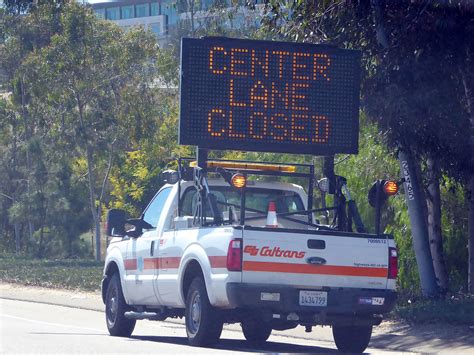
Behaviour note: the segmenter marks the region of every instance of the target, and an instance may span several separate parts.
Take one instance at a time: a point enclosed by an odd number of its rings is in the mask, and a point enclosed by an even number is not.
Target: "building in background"
[[[120,0],[90,0],[88,2],[98,17],[113,21],[125,29],[134,26],[140,25],[150,29],[158,38],[161,41],[165,40],[168,25],[173,25],[177,18],[177,13],[173,5],[171,0],[159,2],[160,1]]]
[[[211,10],[218,4],[223,8],[231,8],[233,1],[228,0],[141,0],[89,0],[86,1],[92,8],[99,18],[113,21],[125,29],[134,26],[143,26],[150,29],[157,37],[161,44],[166,43],[169,38],[170,33],[177,28],[179,23],[189,22],[191,17],[189,10],[191,5],[193,13],[192,16],[196,23],[202,23],[202,20],[209,16]],[[244,18],[252,17],[257,20],[256,12],[251,10],[245,10],[241,9],[238,14],[232,16],[233,26],[243,23]],[[254,0],[257,7],[257,12],[262,9],[263,0]]]

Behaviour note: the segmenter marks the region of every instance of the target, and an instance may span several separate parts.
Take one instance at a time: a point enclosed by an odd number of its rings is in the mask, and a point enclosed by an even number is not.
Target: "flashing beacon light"
[[[398,192],[399,188],[397,182],[389,180],[384,183],[383,188],[384,193],[388,196],[392,196],[396,194]]]
[[[242,174],[237,173],[232,176],[231,181],[232,186],[239,189],[244,188],[246,185],[247,181],[246,177]]]

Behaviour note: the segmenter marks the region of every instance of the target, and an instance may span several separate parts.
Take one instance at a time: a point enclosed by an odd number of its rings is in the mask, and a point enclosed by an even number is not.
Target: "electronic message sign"
[[[326,155],[338,153],[357,153],[358,149],[360,70],[360,52],[319,45],[294,43],[245,40],[214,37],[199,39],[183,38],[181,57],[181,91],[179,144],[196,145],[202,148]]]

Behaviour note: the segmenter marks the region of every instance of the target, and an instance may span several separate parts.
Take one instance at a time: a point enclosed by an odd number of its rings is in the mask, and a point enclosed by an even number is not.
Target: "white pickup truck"
[[[283,330],[302,325],[310,332],[313,325],[332,325],[335,342],[339,350],[347,352],[363,352],[369,344],[373,325],[379,325],[383,314],[391,311],[396,299],[395,287],[397,270],[397,255],[393,238],[385,234],[378,235],[337,230],[337,226],[321,225],[314,217],[307,194],[301,186],[288,183],[247,181],[246,167],[228,164],[219,170],[225,179],[196,178],[165,184],[157,193],[139,219],[126,220],[124,211],[114,210],[109,212],[107,234],[113,237],[107,250],[101,294],[106,307],[106,321],[110,334],[116,336],[130,336],[138,319],[164,320],[168,317],[185,317],[186,330],[190,344],[196,346],[210,345],[218,341],[224,323],[240,323],[245,337],[249,342],[257,343],[267,341],[272,329]],[[235,187],[228,183],[228,172],[244,172],[243,186]],[[269,204],[275,206],[277,220],[267,225],[267,208]],[[126,225],[135,226],[128,232]]]

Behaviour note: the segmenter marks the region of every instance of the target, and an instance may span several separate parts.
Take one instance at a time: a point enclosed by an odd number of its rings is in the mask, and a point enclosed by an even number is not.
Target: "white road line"
[[[91,328],[76,326],[72,325],[68,325],[57,323],[47,322],[41,321],[25,318],[9,315],[4,314],[0,314],[0,317],[10,318],[13,319],[30,322],[30,323],[34,323],[43,325],[61,327],[68,328],[72,328],[84,330],[93,331],[99,333],[105,334],[106,333],[102,330]]]

